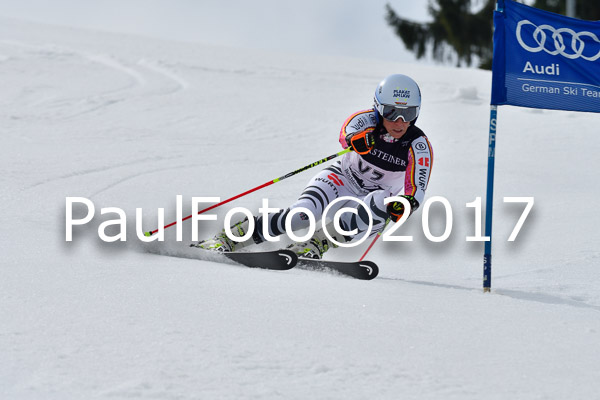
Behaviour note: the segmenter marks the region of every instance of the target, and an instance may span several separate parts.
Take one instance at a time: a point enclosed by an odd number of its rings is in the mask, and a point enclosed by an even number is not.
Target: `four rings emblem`
[[[551,55],[561,55],[567,58],[572,59],[582,58],[589,61],[594,61],[600,58],[600,40],[594,33],[583,31],[578,33],[568,28],[555,28],[550,25],[545,24],[538,26],[527,20],[522,20],[517,24],[516,33],[517,39],[520,45],[526,50],[534,53],[542,51],[542,50]],[[533,25],[535,28],[532,35],[533,40],[536,42],[537,46],[532,47],[525,43],[522,37],[522,25]],[[587,44],[597,43],[592,51],[588,50],[584,56],[584,52],[586,43],[582,38],[589,38]],[[570,49],[567,49],[567,44],[565,44],[565,37],[570,43]],[[548,35],[551,35],[552,41],[546,40]],[[595,50],[596,54],[592,55]]]

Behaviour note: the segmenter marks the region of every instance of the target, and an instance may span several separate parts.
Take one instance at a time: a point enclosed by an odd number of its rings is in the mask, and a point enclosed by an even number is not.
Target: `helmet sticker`
[[[393,90],[393,96],[395,100],[395,104],[403,105],[407,105],[407,100],[410,99],[410,90],[406,89],[402,89],[398,87]]]

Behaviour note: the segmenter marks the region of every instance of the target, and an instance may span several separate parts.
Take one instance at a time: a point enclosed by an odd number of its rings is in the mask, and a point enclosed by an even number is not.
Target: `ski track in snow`
[[[156,60],[141,59],[134,63],[129,63],[112,55],[106,54],[96,54],[78,50],[62,45],[53,44],[45,45],[33,45],[17,41],[3,40],[0,44],[13,47],[21,50],[21,54],[28,59],[28,62],[34,63],[41,59],[54,59],[67,58],[79,64],[81,70],[85,70],[85,65],[90,62],[107,69],[114,74],[126,77],[129,82],[126,86],[111,90],[106,90],[93,94],[88,94],[84,97],[68,98],[63,98],[41,103],[35,106],[53,109],[57,109],[62,113],[61,118],[68,119],[80,117],[87,114],[105,110],[109,107],[140,97],[172,95],[185,90],[189,87],[189,82],[166,67],[162,66],[160,61]]]
[[[130,96],[154,96],[173,95],[185,90],[189,87],[189,83],[160,62],[146,59],[140,59],[134,64],[129,66],[123,61],[113,56],[106,54],[94,54],[55,44],[47,45],[33,45],[21,42],[4,40],[0,44],[13,47],[24,53],[29,62],[35,63],[38,57],[50,59],[62,58],[76,59],[82,71],[87,61],[101,66],[111,72],[126,77],[130,83],[122,88],[104,91],[93,95],[88,94],[83,98],[65,98],[55,99],[50,102],[42,102],[34,106],[62,110],[69,110],[67,114],[62,115],[61,119],[70,119],[79,117],[99,111],[104,111],[109,107],[127,101]],[[110,166],[76,171],[71,173],[37,182],[27,186],[21,190],[29,190],[40,186],[87,175],[103,173],[112,173],[125,167],[131,167],[137,171],[142,164],[155,165],[163,161],[170,162],[179,157],[157,157],[153,156],[132,161],[120,162]],[[92,198],[124,182],[137,177],[157,172],[204,165],[198,162],[181,165],[147,169],[142,172],[128,174],[97,190],[88,197]],[[0,61],[11,59],[5,55]],[[80,108],[75,112],[70,110],[74,108]],[[96,104],[88,108],[88,104]],[[143,91],[138,94],[139,89]]]
[[[128,78],[129,84],[121,88],[106,91],[82,98],[63,98],[40,104],[49,108],[54,108],[67,109],[82,103],[101,103],[92,107],[64,117],[65,118],[74,117],[88,112],[92,112],[99,109],[119,102],[123,100],[123,93],[127,93],[136,87],[145,85],[146,81],[141,74],[125,66],[109,56],[105,55],[95,55],[77,51],[67,47],[53,44],[51,45],[33,45],[25,43],[12,41],[3,41],[2,44],[12,46],[22,51],[22,56],[27,58],[28,62],[33,63],[40,62],[44,59],[53,59],[66,58],[80,65],[80,69],[84,70],[86,62],[91,62],[101,66]],[[118,98],[109,99],[107,98],[117,96]]]
[[[206,164],[196,163],[192,163],[188,164],[182,164],[173,166],[169,166],[158,168],[150,168],[138,173],[130,174],[124,176],[120,179],[114,180],[109,184],[97,190],[88,196],[90,199],[94,199],[99,195],[105,192],[115,188],[119,185],[131,180],[134,179],[151,174],[154,174],[158,172],[173,171],[195,167],[199,167],[206,166]]]
[[[498,289],[494,289],[494,293],[520,300],[536,302],[555,305],[563,305],[577,308],[594,310],[595,311],[600,312],[600,306],[598,306],[586,303],[584,299],[570,299],[559,296],[555,296],[543,293],[535,293],[516,290]],[[378,277],[378,279],[395,281],[399,281],[416,285],[421,285],[445,289],[459,290],[477,293],[481,291],[481,289],[471,287],[433,282],[404,279],[400,278]]]
[[[125,65],[120,61],[111,56],[103,54],[93,54],[81,53],[82,56],[91,61],[95,62],[116,72],[121,73],[131,78],[136,84],[136,86],[145,86],[148,84],[148,80],[141,73],[137,71],[132,68]]]
[[[60,176],[49,178],[32,184],[22,189],[25,190],[30,190],[42,185],[52,184],[58,181],[66,180],[77,177],[84,177],[88,175],[96,174],[111,173],[115,170],[125,167],[137,167],[134,169],[138,170],[140,166],[143,166],[149,164],[154,164],[160,161],[155,157],[146,157],[141,159],[125,162],[117,163],[107,166],[76,171],[71,173]],[[173,157],[171,158],[165,158],[166,161],[171,161],[177,157]],[[143,174],[146,172],[142,172],[139,174]]]
[[[174,89],[173,89],[163,94],[173,94],[183,90],[187,90],[190,85],[187,81],[180,76],[170,70],[166,67],[159,61],[153,61],[144,59],[138,60],[138,64],[157,73],[172,81],[176,84]]]

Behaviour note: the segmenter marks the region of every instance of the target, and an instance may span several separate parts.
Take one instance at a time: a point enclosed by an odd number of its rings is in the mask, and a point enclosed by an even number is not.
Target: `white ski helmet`
[[[374,107],[381,117],[391,121],[397,121],[400,117],[406,122],[415,121],[419,114],[421,103],[421,95],[419,87],[413,79],[405,75],[399,74],[394,74],[387,77],[380,83],[376,89],[374,99]]]

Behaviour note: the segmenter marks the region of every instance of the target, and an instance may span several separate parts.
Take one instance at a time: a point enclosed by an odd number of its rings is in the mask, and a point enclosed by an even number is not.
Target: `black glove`
[[[393,202],[388,203],[387,207],[388,217],[394,222],[398,222],[405,212],[405,208],[403,203],[399,201]],[[405,198],[406,198],[410,205],[410,214],[417,210],[419,206],[419,202],[412,196],[404,195],[399,196]]]
[[[346,143],[357,153],[362,155],[370,152],[374,148],[375,142],[375,138],[373,132],[375,128],[368,128],[363,131],[352,134],[345,137]]]

